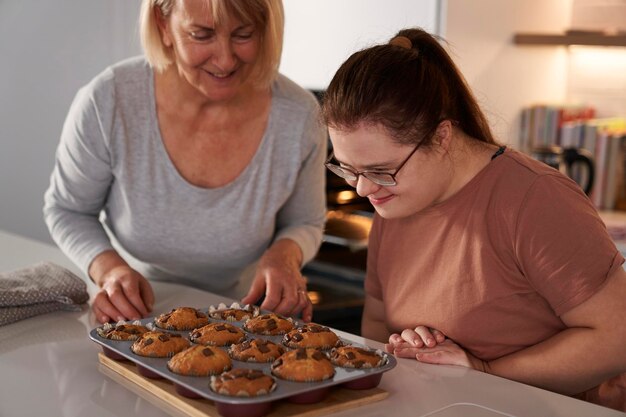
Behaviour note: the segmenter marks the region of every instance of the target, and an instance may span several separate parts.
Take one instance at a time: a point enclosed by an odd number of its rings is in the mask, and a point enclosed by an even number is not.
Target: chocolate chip
[[[361,360],[360,360],[353,362],[353,365],[357,368],[361,368],[363,366],[365,362]]]
[[[215,326],[215,330],[220,331],[226,330],[226,327],[223,325],[217,325],[219,326]]]
[[[298,349],[296,352],[295,359],[299,360],[306,359],[308,357],[305,349]]]
[[[212,356],[215,354],[210,348],[205,348],[202,350],[202,354],[207,357]]]
[[[170,339],[169,335],[162,334],[161,333],[158,337],[159,340],[163,342],[166,342],[170,340]]]
[[[355,359],[356,356],[355,355],[353,352],[347,352],[345,355],[348,360],[352,360]]]
[[[262,344],[263,345],[258,345],[257,348],[261,353],[266,353],[270,352],[270,350],[267,346]]]
[[[322,352],[316,350],[311,356],[314,359],[319,361],[323,359],[324,358],[324,354],[323,356]]]
[[[144,342],[144,346],[147,346],[152,344],[153,342],[154,344],[154,340],[150,338],[147,338]]]
[[[301,341],[303,340],[303,336],[300,334],[297,333],[293,335],[292,338],[294,340],[297,342]]]
[[[319,333],[324,331],[323,327],[312,325],[310,326],[309,327],[309,331],[313,333]]]
[[[253,380],[261,378],[265,375],[264,374],[262,371],[256,370],[251,370],[243,376],[249,380]]]

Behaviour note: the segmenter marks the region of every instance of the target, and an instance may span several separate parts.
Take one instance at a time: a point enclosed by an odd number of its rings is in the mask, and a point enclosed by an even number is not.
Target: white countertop
[[[98,371],[97,354],[101,349],[88,338],[89,331],[98,324],[86,308],[83,312],[55,312],[0,327],[0,416],[56,416],[71,417],[96,416],[100,417],[121,416],[161,417],[167,414],[140,397],[109,379]],[[397,367],[384,375],[380,387],[390,392],[388,398],[376,403],[334,414],[336,416],[376,416],[493,417],[497,416],[552,417],[625,416],[626,414],[483,373],[458,367],[421,364],[413,360],[399,359]],[[0,273],[19,268],[45,260],[52,261],[78,273],[76,267],[55,247],[0,231]],[[153,312],[160,313],[182,305],[202,307],[228,300],[210,293],[172,284],[154,283],[157,302]],[[342,337],[380,348],[382,344],[340,332]],[[96,287],[90,284],[89,290],[92,295]]]

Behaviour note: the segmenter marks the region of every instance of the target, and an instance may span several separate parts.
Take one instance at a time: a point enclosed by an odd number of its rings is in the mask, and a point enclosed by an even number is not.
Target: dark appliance
[[[547,164],[573,179],[578,183],[587,195],[590,195],[593,185],[595,171],[593,157],[587,150],[578,148],[564,148],[556,147],[546,147],[533,149],[531,153],[533,157]]]
[[[374,210],[367,198],[360,197],[345,181],[326,170],[327,221],[322,245],[316,257],[304,267],[302,272],[308,281],[308,292],[314,306],[313,321],[328,326],[354,334],[360,334],[361,318],[363,310],[364,296],[363,284],[365,276],[367,252],[367,240]],[[323,92],[313,91],[318,98],[322,98]],[[332,146],[329,140],[329,153]]]

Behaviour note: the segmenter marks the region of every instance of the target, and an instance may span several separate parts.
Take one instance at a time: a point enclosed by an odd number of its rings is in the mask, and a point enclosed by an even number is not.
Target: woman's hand
[[[261,258],[257,267],[256,274],[248,294],[240,301],[245,304],[250,304],[259,300],[265,293],[265,299],[260,307],[287,316],[291,316],[301,313],[303,321],[308,322],[312,320],[312,304],[307,295],[305,278],[301,275],[300,270],[302,255],[300,248],[296,243],[288,239],[280,239],[269,248]]]
[[[115,251],[107,251],[97,256],[92,263],[89,270],[91,276],[94,281],[101,289],[95,296],[92,302],[92,309],[97,320],[102,323],[124,320],[136,320],[146,316],[151,312],[154,301],[154,294],[150,284],[143,276],[126,264]]]
[[[388,353],[392,353],[397,348],[414,347],[418,348],[425,347],[433,347],[442,342],[446,339],[446,336],[439,330],[420,325],[412,329],[406,329],[401,332],[401,334],[394,333],[389,338],[389,343],[384,346]]]
[[[419,347],[409,346],[408,343],[399,346],[392,352],[395,356],[403,358],[414,358],[420,362],[441,365],[452,365],[461,366],[486,372],[486,363],[472,355],[450,339],[446,339],[432,347]]]

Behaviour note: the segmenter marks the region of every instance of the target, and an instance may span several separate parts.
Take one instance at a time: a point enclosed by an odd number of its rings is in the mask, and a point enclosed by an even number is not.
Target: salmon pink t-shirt
[[[456,194],[444,202],[408,217],[396,219],[385,219],[375,216],[370,236],[366,285],[367,294],[384,302],[387,328],[392,332],[423,325],[438,329],[479,358],[489,361],[528,347],[547,339],[566,328],[559,316],[589,299],[602,287],[609,275],[622,266],[624,259],[609,236],[593,205],[576,183],[556,170],[519,152],[509,150],[494,159]]]

